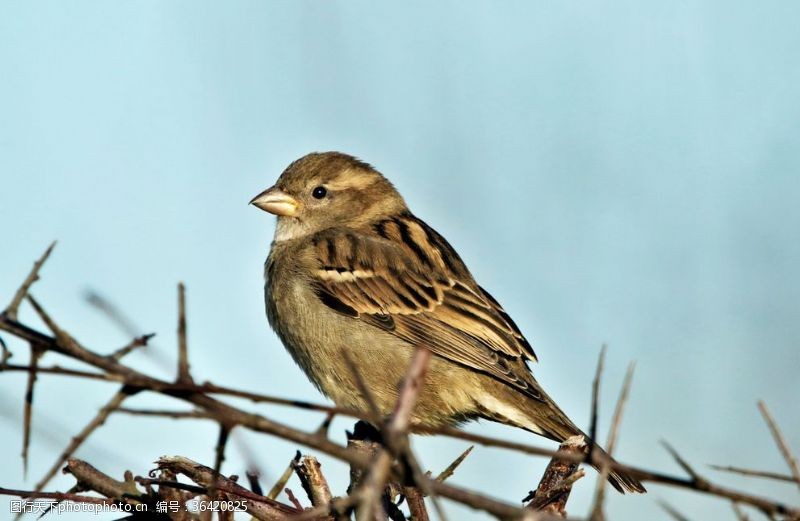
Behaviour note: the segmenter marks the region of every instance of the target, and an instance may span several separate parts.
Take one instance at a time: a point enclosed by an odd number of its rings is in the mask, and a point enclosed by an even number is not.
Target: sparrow
[[[432,352],[427,375],[411,418],[413,424],[428,427],[458,425],[471,420],[485,419],[520,428],[559,442],[575,435],[585,435],[541,388],[527,364],[538,361],[533,349],[502,305],[477,283],[459,255],[441,234],[410,212],[402,196],[388,180],[372,166],[352,156],[337,152],[311,153],[291,163],[272,186],[249,201],[257,207],[278,217],[274,237],[265,266],[265,299],[268,322],[312,383],[338,406],[363,411],[370,411],[350,365],[354,365],[381,413],[388,416],[396,403],[399,387],[416,346],[423,346]],[[622,472],[611,470],[607,479],[619,492],[646,492],[640,481]]]

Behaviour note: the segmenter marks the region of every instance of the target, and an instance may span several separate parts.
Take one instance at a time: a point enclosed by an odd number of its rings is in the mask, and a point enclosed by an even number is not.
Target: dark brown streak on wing
[[[433,267],[433,263],[420,245],[412,239],[407,219],[398,218],[394,220],[398,224],[402,241],[416,256],[426,267]]]
[[[410,214],[407,216],[422,228],[428,242],[442,254],[440,255],[448,270],[459,278],[465,276],[471,280],[472,278],[465,264],[455,250],[446,239],[423,221]]]
[[[381,328],[389,332],[393,332],[395,330],[396,326],[394,319],[389,315],[379,314],[375,314],[370,316]]]
[[[328,260],[327,264],[334,264],[336,257],[336,255],[335,244],[333,240],[328,240],[327,243],[327,252],[328,256],[327,260]]]
[[[529,356],[531,360],[538,362],[538,358],[530,344],[524,336],[518,326],[502,307],[499,303],[490,293],[480,286],[478,288],[485,298],[491,302],[495,310],[509,327],[513,330],[515,336]]]
[[[441,252],[441,257],[448,269],[452,273],[462,282],[471,282],[475,289],[474,293],[478,293],[496,316],[514,333],[515,343],[520,349],[521,354],[532,361],[539,361],[532,347],[522,333],[517,325],[493,296],[475,282],[461,258],[447,240],[423,221],[409,214],[409,218],[414,220],[423,230],[429,243]]]
[[[343,303],[342,301],[335,297],[325,290],[321,288],[316,288],[315,292],[322,302],[324,304],[330,308],[338,312],[355,318],[359,317],[359,313],[353,308]]]
[[[511,333],[507,330],[502,329],[498,324],[491,320],[491,316],[476,309],[467,301],[465,301],[456,296],[449,293],[443,305],[467,320],[475,322],[479,326],[485,328],[492,333],[502,342],[508,344],[514,344],[514,339]]]
[[[521,360],[486,348],[482,340],[466,332],[457,329],[446,323],[433,319],[428,314],[395,316],[396,335],[414,344],[430,345],[435,353],[457,364],[481,372],[515,388],[538,401],[543,399],[535,382]],[[371,315],[365,315],[364,319],[376,325]],[[466,346],[483,346],[479,349],[467,349]]]
[[[420,306],[427,309],[431,308],[436,303],[435,291],[432,296],[424,290],[422,286],[416,284],[413,287],[410,282],[403,277],[399,277],[399,281],[403,288],[416,302]]]
[[[538,386],[525,363],[525,359],[536,360],[532,350],[514,323],[491,296],[476,284],[467,268],[446,240],[431,228],[410,214],[403,214],[375,223],[365,230],[333,229],[320,233],[313,242],[318,264],[316,290],[321,302],[335,311],[366,322],[414,345],[426,344],[436,354],[453,362],[488,375],[536,399],[542,399]]]

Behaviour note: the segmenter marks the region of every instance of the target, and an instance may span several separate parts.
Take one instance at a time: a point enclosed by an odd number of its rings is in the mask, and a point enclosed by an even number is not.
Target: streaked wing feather
[[[407,315],[395,318],[396,327],[393,333],[414,344],[431,346],[432,351],[443,357],[486,373],[514,387],[536,399],[542,399],[537,385],[524,365],[518,358],[507,357],[498,352],[485,347],[476,349],[470,347],[483,345],[483,341],[440,320],[431,320],[423,315]]]
[[[488,374],[536,398],[540,398],[538,387],[522,359],[535,360],[535,355],[517,327],[494,299],[475,283],[466,267],[451,246],[437,233],[418,219],[407,214],[382,221],[366,232],[347,230],[327,230],[314,239],[315,251],[319,265],[316,275],[317,292],[328,306],[352,317],[351,309],[356,311],[358,318],[414,344],[424,344],[440,356]]]

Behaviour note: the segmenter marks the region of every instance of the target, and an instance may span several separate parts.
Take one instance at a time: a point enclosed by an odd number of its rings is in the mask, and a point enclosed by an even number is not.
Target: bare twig
[[[615,409],[606,445],[606,451],[609,455],[613,455],[625,406],[630,393],[630,389],[636,364],[632,362],[628,368],[618,400]]]
[[[79,494],[54,492],[30,491],[26,490],[12,489],[0,487],[0,495],[5,495],[14,496],[22,498],[35,499],[50,499],[58,501],[68,501],[80,503],[87,503],[109,505],[119,504],[119,502],[113,499],[88,496],[84,496]]]
[[[400,390],[398,400],[391,418],[385,429],[389,436],[402,436],[408,432],[411,421],[412,412],[422,387],[431,357],[431,351],[424,347],[417,347],[415,351]]]
[[[263,491],[259,479],[260,475],[256,472],[251,470],[246,471],[246,476],[250,485],[251,490],[255,493],[259,495],[263,495]]]
[[[116,480],[103,473],[90,464],[82,460],[75,458],[69,458],[63,470],[64,473],[72,474],[85,490],[90,490],[95,491],[109,498],[128,501],[132,501],[137,504],[142,501],[136,497],[141,496],[141,492],[137,489],[134,481],[129,474],[127,481],[122,481]]]
[[[527,507],[533,510],[541,510],[554,513],[560,517],[565,517],[566,513],[565,509],[569,494],[574,483],[585,476],[585,471],[582,469],[578,469],[567,476],[555,482],[551,488],[543,491],[530,501]]]
[[[213,488],[219,491],[237,496],[247,501],[248,505],[247,512],[258,519],[268,520],[285,519],[286,516],[299,513],[299,511],[265,497],[253,493],[235,482],[215,472],[210,468],[183,457],[175,456],[173,457],[163,457],[156,461],[159,469],[167,469],[177,474],[184,474],[193,481],[209,489]]]
[[[353,452],[360,454],[367,461],[372,461],[380,448],[382,440],[379,432],[369,423],[362,420],[355,424],[352,432],[346,432],[347,438],[347,448]],[[366,466],[350,462],[350,485],[348,489],[348,494],[353,495],[356,489],[361,482],[366,472]]]
[[[128,344],[120,348],[109,355],[113,360],[118,361],[131,352],[140,347],[145,347],[150,339],[155,336],[155,333],[151,333],[134,337]]]
[[[595,375],[592,386],[592,401],[589,433],[590,439],[593,441],[597,439],[598,410],[600,386],[607,348],[606,344],[603,344],[600,351]],[[594,447],[594,443],[589,443],[589,459],[591,459],[591,454]]]
[[[732,509],[733,509],[736,516],[739,521],[748,521],[748,517],[741,508],[736,502],[731,502]]]
[[[419,488],[410,486],[403,488],[403,495],[405,496],[412,521],[429,521],[429,515],[425,504],[424,497]]]
[[[520,519],[529,517],[534,518],[535,512],[527,511],[509,503],[495,499],[476,491],[468,490],[450,485],[450,484],[433,480],[429,483],[438,495],[461,503],[475,509],[484,511],[502,519]]]
[[[334,417],[333,413],[328,412],[318,428],[317,427],[316,434],[319,436],[324,437],[328,436],[329,429]]]
[[[215,448],[215,458],[214,471],[219,473],[222,465],[225,459],[225,451],[231,428],[224,422],[220,422],[217,442]]]
[[[88,491],[85,487],[79,483],[75,483],[77,484],[69,488],[66,493],[69,494],[76,494]],[[62,503],[62,501],[53,501],[51,500],[45,511],[39,515],[37,519],[40,519],[51,512],[58,504]],[[22,512],[15,516],[15,520],[21,518]]]
[[[383,442],[388,450],[378,450],[371,465],[367,477],[362,481],[360,499],[358,503],[357,516],[357,521],[372,521],[376,516],[379,510],[380,500],[394,460],[392,453],[408,455],[406,434],[410,425],[412,411],[421,388],[431,355],[430,351],[425,348],[418,347],[415,351],[400,390],[395,408],[392,415],[382,431]]]
[[[462,453],[438,475],[435,479],[438,481],[444,481],[453,475],[455,471],[472,451],[474,449],[474,445],[471,445]]]
[[[609,457],[613,455],[625,405],[628,398],[634,372],[635,364],[631,363],[628,368],[618,400],[615,409],[606,445],[606,450]],[[610,470],[609,464],[611,460],[607,460],[601,467],[600,474],[597,481],[593,504],[589,518],[595,521],[602,521],[605,517],[603,507],[607,480]]]
[[[76,370],[62,367],[57,365],[45,367],[39,366],[35,370],[39,374],[49,374],[74,377],[95,380],[124,383],[123,378],[96,372]],[[30,365],[13,364],[4,364],[0,366],[0,372],[32,372]]]
[[[617,462],[610,462],[611,468],[625,473],[642,481],[661,484],[734,500],[741,503],[750,505],[760,510],[778,515],[800,516],[800,508],[793,508],[783,503],[751,494],[723,487],[704,481],[698,482],[693,479],[686,479],[627,465]],[[579,462],[585,458],[577,455],[565,454],[559,455],[554,451],[516,442],[472,433],[449,427],[430,428],[421,426],[416,426],[413,431],[429,434],[437,434],[468,441],[485,446],[502,448],[513,451],[539,456],[556,457]],[[594,460],[592,462],[602,465],[604,461]]]
[[[134,416],[148,416],[161,417],[175,419],[215,419],[212,415],[200,410],[185,411],[165,410],[140,409],[124,407],[120,407],[113,412],[118,413],[122,413]]]
[[[705,481],[680,455],[671,445],[664,440],[662,440],[662,444],[665,448],[684,471],[696,482],[700,482]]]
[[[33,299],[29,299],[50,329],[55,333],[55,339],[0,316],[0,328],[13,333],[26,340],[42,342],[48,349],[71,357],[104,370],[115,375],[134,389],[146,389],[184,400],[201,407],[210,413],[227,419],[230,423],[244,426],[255,431],[272,434],[294,442],[306,445],[349,462],[363,465],[367,462],[356,454],[347,451],[344,447],[312,434],[307,433],[267,419],[262,416],[244,412],[212,398],[205,393],[196,391],[197,386],[177,386],[159,379],[153,378],[105,357],[89,351],[58,327]]]
[[[413,355],[401,388],[400,393],[394,414],[384,430],[384,438],[394,453],[402,455],[402,459],[410,473],[414,485],[420,488],[423,494],[429,497],[440,520],[447,521],[447,517],[434,489],[429,483],[430,479],[422,470],[410,446],[408,435],[411,425],[412,411],[422,387],[432,354],[425,346],[417,346]]]
[[[299,402],[205,384],[166,382],[139,372],[108,356],[102,356],[86,349],[64,331],[59,329],[32,298],[31,303],[54,334],[54,338],[30,328],[5,314],[0,314],[0,328],[25,341],[41,345],[43,350],[56,352],[100,369],[102,373],[64,369],[58,367],[38,368],[37,373],[59,374],[117,382],[132,393],[145,390],[180,399],[193,405],[208,417],[231,426],[239,425],[258,432],[262,432],[310,447],[348,462],[361,469],[370,462],[368,458],[328,440],[323,433],[307,433],[268,419],[260,415],[248,413],[212,398],[211,393],[322,411],[331,414],[349,414],[358,418],[364,418],[363,412]],[[477,493],[432,480],[420,472],[407,445],[407,439],[404,432],[397,441],[387,434],[387,443],[393,455],[401,457],[401,464],[388,463],[384,480],[400,480],[410,474],[424,493],[426,487],[433,493],[482,509],[501,517],[521,517],[526,513],[511,505]],[[698,476],[686,462],[677,457],[692,479],[682,479],[613,462],[610,467],[645,481],[660,483],[727,498],[759,509],[773,516],[797,516],[800,512],[781,503],[717,486]],[[493,438],[478,436],[448,428],[427,431],[492,446],[496,446],[531,454],[554,456],[553,451]],[[4,363],[0,370],[32,371],[29,366],[10,367]],[[584,457],[556,455],[563,460],[580,462]],[[347,502],[334,500],[331,504],[331,510]],[[427,430],[414,428],[415,432]],[[599,463],[592,457],[592,464]],[[396,441],[400,450],[393,445]],[[361,500],[357,497],[348,501]],[[7,362],[7,354],[2,359]]]
[[[414,484],[419,488],[423,495],[429,497],[440,521],[447,521],[448,518],[439,500],[436,492],[430,484],[430,479],[429,475],[423,472],[420,465],[415,456],[406,437],[404,442],[405,446],[403,449],[403,461],[410,472]]]
[[[345,448],[312,434],[305,433],[257,415],[247,414],[211,398],[206,394],[217,393],[262,401],[263,396],[207,384],[203,386],[180,386],[144,375],[86,350],[69,337],[61,336],[61,340],[54,339],[0,316],[0,328],[28,341],[42,342],[48,349],[64,354],[108,372],[110,381],[118,381],[185,400],[206,410],[211,414],[227,415],[235,422],[252,430],[280,437],[312,448],[359,466],[368,464],[364,456],[356,452],[348,452]],[[777,514],[800,513],[798,509],[793,509],[781,503],[721,487],[699,488],[693,481],[615,463],[612,468],[624,471],[641,480],[659,483],[727,498],[735,497],[740,502],[752,505],[762,510],[767,509]],[[413,431],[443,435],[476,443],[534,455],[552,457],[556,455],[555,451],[492,437],[479,435],[447,427],[433,429],[415,426]],[[283,405],[295,405],[302,408],[330,412],[343,412],[335,408],[286,399],[275,399]],[[446,493],[460,498],[464,491],[445,489]],[[575,456],[574,461],[582,461],[583,457]],[[563,455],[562,458],[570,459],[572,455]]]
[[[37,344],[32,342],[30,352],[30,360],[26,391],[24,400],[23,423],[23,443],[21,455],[23,463],[23,476],[27,478],[28,464],[28,454],[30,442],[34,394],[34,389],[37,378],[37,370],[39,361],[44,352]]]
[[[280,477],[270,490],[267,496],[271,499],[276,499],[281,492],[285,489],[286,485],[291,477],[295,464],[300,460],[301,456],[300,451],[296,451],[296,454]]]
[[[290,488],[285,488],[284,492],[289,500],[297,510],[302,511],[304,510],[303,506],[294,494]]]
[[[739,467],[729,466],[709,465],[709,467],[716,470],[744,475],[789,482],[796,482],[792,476],[766,471],[753,470]]]
[[[790,470],[796,484],[800,487],[800,467],[778,425],[763,401],[758,401],[758,407],[768,426],[776,443]]]
[[[142,503],[145,498],[136,487],[131,474],[126,472],[125,481],[118,481],[104,474],[91,465],[81,460],[73,458],[68,458],[62,472],[71,474],[77,479],[77,484],[62,498],[43,492],[39,489],[27,492],[23,497],[30,499],[57,499],[58,503],[64,500],[82,502],[81,495],[77,497],[71,494],[86,491],[94,491],[106,496],[115,503],[126,503],[135,504]],[[50,505],[42,515],[50,511],[54,505]],[[16,518],[20,518],[21,513]]]
[[[39,259],[35,261],[33,267],[13,297],[11,301],[2,314],[12,321],[17,321],[18,309],[21,303],[28,294],[29,290],[33,283],[39,279],[39,271],[50,255],[57,242],[54,240]]]
[[[689,521],[688,518],[679,512],[667,502],[663,500],[658,500],[657,502],[660,507],[673,519],[677,521]]]
[[[137,392],[137,391],[124,385],[98,412],[95,416],[77,435],[73,437],[68,445],[63,451],[50,469],[40,481],[35,486],[36,491],[42,490],[56,474],[59,469],[96,429],[103,425],[103,424],[111,413],[122,404],[124,400]]]
[[[362,411],[267,395],[221,386],[208,382],[201,385],[158,381],[149,377],[145,380],[139,378],[132,373],[101,373],[64,368],[57,366],[37,367],[37,374],[50,374],[128,384],[132,386],[140,386],[156,392],[193,392],[207,394],[216,394],[246,399],[254,403],[267,403],[322,412],[332,415],[338,414],[366,420],[368,416]],[[12,322],[3,323],[0,319],[0,328],[20,335],[24,340],[33,341],[44,341],[48,349],[58,351],[51,344],[53,339],[36,333],[32,330],[22,329],[20,324]],[[31,368],[27,365],[11,364],[0,365],[0,371],[30,372]]]
[[[391,500],[385,488],[394,459],[391,453],[377,442],[369,440],[364,440],[359,443],[367,454],[372,453],[368,470],[354,470],[351,465],[351,494],[355,494],[359,498],[356,507],[356,521],[372,521],[386,518]]]
[[[328,505],[306,509],[303,513],[290,517],[291,521],[318,521],[322,518],[326,518],[332,514],[336,519],[351,520],[350,513],[354,505],[359,499],[358,494],[352,494],[342,497],[333,498],[332,502]]]
[[[748,504],[760,510],[771,517],[775,515],[787,516],[791,519],[800,518],[800,509],[791,508],[781,503],[756,496],[721,487],[710,482],[701,476],[666,442],[662,442],[676,461],[691,477],[688,483],[676,478],[653,474],[649,480],[674,485],[729,499],[734,502]],[[648,478],[635,473],[636,477]]]
[[[190,383],[193,381],[190,373],[188,357],[187,328],[186,324],[185,301],[185,287],[182,282],[178,284],[178,326],[177,330],[178,340],[178,371],[177,382],[184,383]]]
[[[262,396],[212,385],[198,386],[181,386],[145,375],[87,350],[67,335],[57,334],[55,339],[4,317],[0,316],[0,328],[30,342],[40,342],[49,349],[106,371],[110,381],[117,381],[184,400],[212,413],[227,416],[231,421],[255,431],[268,434],[310,447],[358,466],[367,465],[367,460],[363,455],[312,434],[306,433],[260,416],[243,412],[211,398],[208,394],[217,393],[246,398],[259,402]],[[800,513],[799,509],[793,509],[781,503],[721,487],[699,488],[693,481],[615,463],[612,468],[624,471],[641,480],[660,483],[736,500],[781,515]],[[478,435],[448,427],[432,429],[415,426],[414,431],[438,434],[469,441],[483,445],[503,448],[529,454],[551,457],[556,455],[555,451],[492,437]],[[432,487],[444,496],[452,499],[465,498],[474,506],[486,505],[484,498],[476,499],[467,491],[453,487],[441,488],[431,482]],[[295,405],[302,408],[339,413],[339,409],[291,400],[276,399],[282,405]],[[500,501],[495,512],[507,512],[506,508],[517,508]],[[574,457],[578,462],[584,458]],[[568,460],[571,455],[563,455]]]
[[[318,460],[311,456],[305,456],[298,462],[294,464],[294,469],[300,481],[302,486],[313,506],[324,506],[329,504],[332,499],[332,495],[326,479],[321,470],[321,466]]]
[[[553,458],[549,463],[532,498],[527,496],[523,501],[531,500],[527,507],[534,510],[540,510],[564,517],[566,516],[565,506],[571,491],[572,483],[584,474],[578,472],[578,462],[572,462],[557,458]],[[560,445],[559,452],[564,452],[584,455],[587,443],[583,436],[577,435],[569,438]]]
[[[505,439],[477,434],[452,427],[445,426],[437,427],[429,427],[422,425],[416,425],[412,427],[411,431],[415,433],[434,435],[439,435],[471,442],[476,443],[483,446],[501,448],[512,451],[537,456],[542,456],[551,458],[557,455],[557,451],[519,442],[510,441]],[[581,456],[569,454],[562,454],[558,456],[571,461],[576,461],[581,462],[585,460],[585,456]]]
[[[8,349],[6,344],[2,337],[0,337],[0,371],[4,370],[8,366],[7,361],[12,357],[12,353]]]

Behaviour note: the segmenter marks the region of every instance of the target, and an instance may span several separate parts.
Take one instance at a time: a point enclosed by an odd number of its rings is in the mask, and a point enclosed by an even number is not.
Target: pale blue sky
[[[312,150],[342,150],[371,162],[396,183],[414,211],[452,241],[480,281],[504,304],[532,342],[541,360],[534,374],[578,424],[587,424],[591,380],[600,344],[609,343],[601,428],[606,429],[625,366],[636,359],[637,371],[619,445],[621,460],[680,474],[658,443],[666,438],[702,470],[721,481],[797,503],[796,489],[714,474],[702,466],[711,462],[785,471],[754,404],[766,399],[795,448],[800,447],[797,382],[799,351],[800,99],[800,5],[796,2],[414,2],[399,4],[360,2],[36,2],[0,1],[0,221],[3,225],[0,299],[9,299],[33,261],[53,238],[60,242],[34,293],[63,325],[91,347],[109,352],[128,340],[83,302],[83,292],[92,287],[120,305],[144,331],[155,331],[161,362],[136,354],[129,361],[166,376],[172,372],[177,281],[187,283],[191,355],[196,378],[290,397],[321,400],[269,330],[263,313],[261,269],[274,227],[273,219],[245,203],[270,184],[290,161]],[[30,476],[23,481],[18,455],[24,377],[0,374],[0,440],[7,451],[0,467],[0,486],[30,488],[75,433],[114,392],[109,386],[42,377],[38,388]],[[211,463],[215,429],[211,426],[115,417],[78,453],[107,471],[146,473],[156,456],[176,453]],[[546,461],[479,447],[456,474],[454,481],[516,502],[536,483]],[[654,500],[665,498],[691,519],[732,518],[729,504],[654,486],[649,496],[610,498],[611,519],[664,518]],[[244,434],[271,480],[282,471],[295,446]],[[426,467],[438,472],[464,448],[464,444],[424,438],[415,444]],[[253,409],[312,429],[319,417],[274,407]],[[575,488],[570,511],[581,516],[590,502],[594,473]],[[483,423],[470,429],[553,446],[526,433]],[[322,457],[337,493],[344,493],[345,468]],[[242,475],[243,458],[234,445],[225,470]],[[448,504],[452,519],[483,518]],[[66,490],[72,481],[60,477],[52,487]],[[137,397],[138,405],[172,405]],[[347,422],[333,425],[340,442]]]

